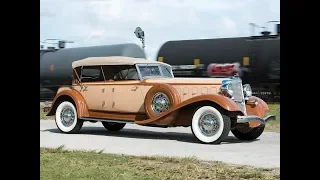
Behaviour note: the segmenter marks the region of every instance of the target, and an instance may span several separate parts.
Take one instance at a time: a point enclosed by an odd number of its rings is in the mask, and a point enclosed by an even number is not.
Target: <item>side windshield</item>
[[[149,77],[160,77],[162,76],[158,65],[148,64],[146,65],[139,65],[139,68],[142,78]]]

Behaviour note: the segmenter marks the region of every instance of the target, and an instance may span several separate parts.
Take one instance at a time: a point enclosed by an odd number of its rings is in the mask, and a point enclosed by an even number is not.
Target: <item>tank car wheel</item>
[[[119,131],[124,128],[124,127],[126,124],[127,123],[122,123],[106,122],[102,122],[102,125],[109,131]]]
[[[264,125],[262,126],[257,127],[253,128],[249,128],[248,126],[248,129],[235,129],[231,130],[231,131],[235,137],[239,139],[239,140],[250,141],[257,139],[264,131],[265,127]]]
[[[71,102],[65,101],[61,103],[60,103],[56,110],[55,117],[55,122],[57,127],[61,132],[66,133],[75,133],[79,131],[82,128],[83,124],[83,120],[78,119],[77,116],[77,111],[75,107]]]
[[[201,142],[207,144],[211,143],[214,144],[220,144],[229,133],[230,132],[231,124],[230,118],[222,114],[215,108],[211,106],[203,106],[198,109],[195,112],[192,119],[191,129],[194,136]]]

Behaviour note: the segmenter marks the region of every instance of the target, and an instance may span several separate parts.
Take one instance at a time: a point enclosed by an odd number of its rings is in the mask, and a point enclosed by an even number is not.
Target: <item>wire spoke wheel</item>
[[[157,93],[153,96],[151,105],[152,111],[156,114],[160,114],[168,110],[169,110],[170,106],[170,101],[167,95],[161,92],[159,92]]]

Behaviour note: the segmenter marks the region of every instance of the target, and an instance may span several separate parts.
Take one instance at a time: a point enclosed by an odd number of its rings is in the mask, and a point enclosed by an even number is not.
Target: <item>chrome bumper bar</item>
[[[249,116],[237,116],[237,123],[241,123],[256,122],[262,124],[266,124],[264,123],[270,120],[275,120],[276,118],[277,117],[273,115],[269,115],[263,118],[258,117],[258,116],[251,115]]]

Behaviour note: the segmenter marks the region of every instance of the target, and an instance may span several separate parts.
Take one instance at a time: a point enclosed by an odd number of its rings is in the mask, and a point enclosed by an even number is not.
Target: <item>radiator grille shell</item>
[[[233,93],[233,98],[232,96],[233,101],[235,101],[238,106],[245,114],[246,116],[246,109],[244,95],[242,83],[241,79],[237,78],[233,78],[231,82]]]

